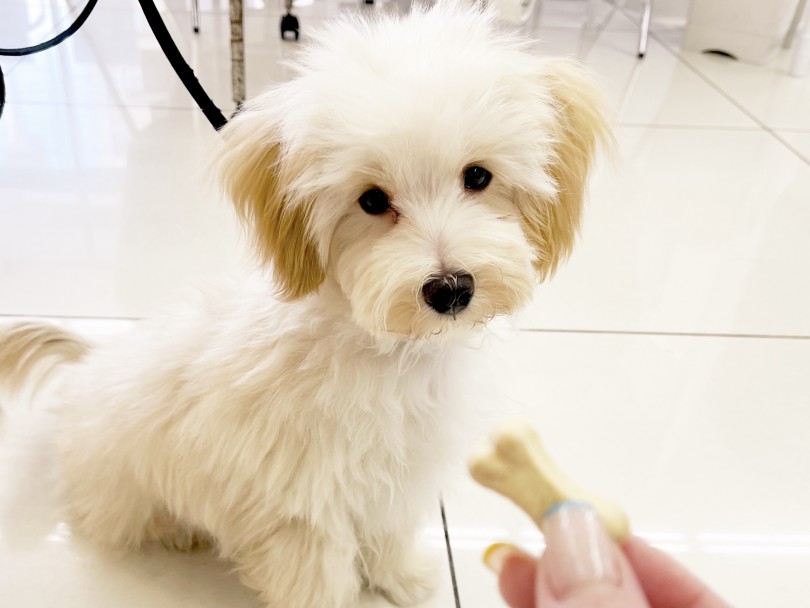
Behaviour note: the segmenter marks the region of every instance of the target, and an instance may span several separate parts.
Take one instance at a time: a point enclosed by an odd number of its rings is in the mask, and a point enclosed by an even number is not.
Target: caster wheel
[[[299,41],[299,21],[293,14],[288,13],[282,17],[280,27],[282,40],[288,40],[287,33],[294,35],[294,40]]]

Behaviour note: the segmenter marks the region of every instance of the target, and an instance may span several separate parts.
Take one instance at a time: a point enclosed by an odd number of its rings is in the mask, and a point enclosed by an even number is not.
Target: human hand
[[[491,546],[484,558],[487,565],[498,574],[501,594],[511,608],[729,608],[728,604],[673,559],[636,537],[630,537],[621,548],[610,539],[592,510],[584,505],[565,503],[544,518],[543,527],[547,548],[539,560],[510,545],[500,544]]]

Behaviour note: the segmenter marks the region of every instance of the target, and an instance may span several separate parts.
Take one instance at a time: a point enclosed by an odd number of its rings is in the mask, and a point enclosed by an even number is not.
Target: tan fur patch
[[[285,198],[284,187],[292,177],[289,162],[279,158],[279,146],[262,122],[262,116],[257,113],[246,112],[233,120],[223,131],[225,142],[221,157],[218,162],[220,178],[238,213],[250,228],[260,260],[272,263],[284,299],[297,299],[317,289],[325,278],[316,247],[308,233],[308,228],[311,211],[311,202],[301,201],[294,206]]]
[[[51,358],[53,362],[60,361],[75,361],[81,358],[89,346],[83,339],[59,327],[43,323],[29,322],[21,322],[0,327],[0,382],[12,391],[19,389],[37,365],[47,358]]]
[[[572,249],[579,223],[591,166],[599,144],[609,142],[610,136],[600,103],[600,96],[587,75],[570,60],[549,60],[541,82],[551,92],[555,105],[555,122],[552,126],[554,142],[553,162],[547,170],[557,184],[557,197],[550,201],[541,195],[521,193],[516,199],[528,239],[536,250],[537,256],[534,266],[542,280],[552,275]]]

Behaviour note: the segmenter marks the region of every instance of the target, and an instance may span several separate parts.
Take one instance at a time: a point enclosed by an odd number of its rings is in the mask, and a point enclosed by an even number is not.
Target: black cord
[[[144,15],[157,40],[173,69],[215,130],[220,130],[228,121],[201,86],[193,71],[185,61],[170,35],[156,7],[152,0],[139,0]]]
[[[51,39],[33,46],[17,48],[0,48],[0,55],[5,56],[24,56],[43,51],[59,44],[74,34],[85,22],[95,7],[98,0],[88,0],[83,10],[72,24],[62,32]]]
[[[4,78],[2,70],[2,66],[0,66],[0,119],[2,115],[5,104],[5,85]]]
[[[445,540],[450,572],[455,604],[456,608],[461,608],[460,598],[452,550],[449,535],[449,531],[447,525],[447,519],[443,499],[440,495],[440,510]]]
[[[49,40],[36,45],[26,47],[14,48],[0,48],[0,56],[7,56],[18,57],[33,54],[53,47],[59,44],[74,34],[85,22],[95,7],[98,0],[88,0],[83,10],[72,24],[65,30]],[[2,116],[5,105],[5,85],[3,72],[0,66],[0,119]]]
[[[204,90],[172,39],[159,13],[152,0],[139,0],[144,15],[169,62],[187,90],[214,128],[219,131],[228,121]],[[24,56],[43,51],[59,44],[71,36],[82,27],[97,4],[98,0],[88,0],[83,10],[69,27],[51,39],[36,45],[18,48],[0,48],[0,56]],[[5,83],[1,67],[0,70],[0,118],[5,105]]]

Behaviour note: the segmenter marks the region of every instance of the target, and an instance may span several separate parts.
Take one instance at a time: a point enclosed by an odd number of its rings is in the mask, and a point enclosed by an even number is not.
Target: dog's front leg
[[[410,606],[424,601],[432,594],[438,581],[438,560],[426,549],[421,549],[416,546],[413,532],[401,532],[380,534],[365,538],[362,550],[362,562],[365,576],[371,589],[381,592],[393,603],[400,606]]]
[[[358,604],[361,581],[356,565],[357,545],[353,534],[339,536],[316,530],[302,521],[293,521],[276,528],[264,537],[234,555],[243,583],[259,592],[260,596],[269,608],[356,608]]]

